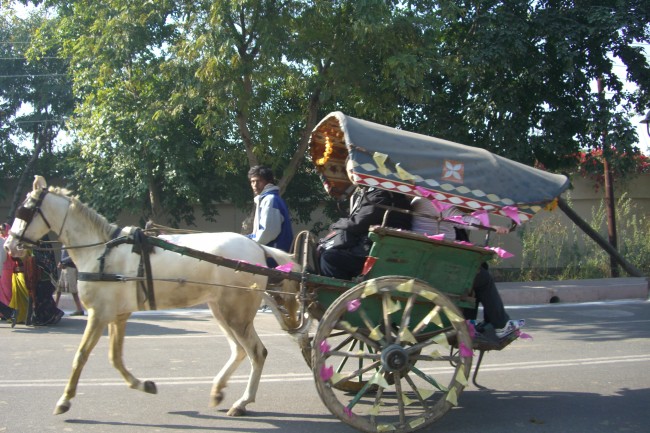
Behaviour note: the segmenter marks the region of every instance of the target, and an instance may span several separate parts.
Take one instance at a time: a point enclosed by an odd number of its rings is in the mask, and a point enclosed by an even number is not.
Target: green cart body
[[[373,227],[369,235],[373,242],[365,268],[366,272],[355,282],[328,279],[324,285],[318,283],[323,282],[322,277],[309,275],[307,281],[317,283],[318,288],[315,293],[319,306],[313,310],[316,316],[320,316],[319,311],[324,311],[344,292],[360,282],[386,276],[399,276],[421,280],[450,298],[458,308],[475,308],[476,301],[472,294],[472,284],[479,268],[483,263],[493,258],[494,253],[487,249],[455,242],[433,239],[426,236],[411,232],[382,227]],[[366,305],[372,317],[381,317],[381,301],[377,300],[374,304]],[[412,313],[414,320],[421,320],[424,315],[428,314],[429,310],[416,305]],[[359,327],[363,321],[352,311],[345,318],[348,322]],[[443,322],[447,327],[449,321],[444,317]],[[398,312],[394,319],[401,318]],[[403,299],[409,295],[404,293]]]

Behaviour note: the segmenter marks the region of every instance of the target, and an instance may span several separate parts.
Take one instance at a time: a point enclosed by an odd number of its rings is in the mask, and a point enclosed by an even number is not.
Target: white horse
[[[210,404],[216,407],[223,399],[228,380],[246,356],[253,367],[244,393],[227,412],[231,416],[245,415],[247,403],[254,402],[267,352],[254,327],[254,319],[267,285],[267,277],[205,262],[155,247],[150,257],[155,299],[158,309],[186,307],[206,303],[229,341],[232,353],[227,363],[215,377],[212,385]],[[4,248],[17,258],[21,255],[23,243],[35,242],[52,230],[67,248],[80,274],[99,276],[101,256],[105,254],[103,274],[137,277],[140,256],[132,252],[133,245],[121,244],[107,250],[105,245],[118,232],[118,237],[127,234],[128,230],[119,228],[63,190],[52,188],[48,190],[44,177],[36,176],[31,193],[18,211]],[[73,362],[71,375],[63,394],[57,403],[54,414],[59,414],[69,411],[83,367],[107,325],[110,333],[109,359],[131,388],[150,393],[157,393],[155,384],[150,381],[141,381],[132,375],[124,365],[122,353],[126,322],[131,313],[143,308],[142,293],[135,278],[124,281],[84,281],[80,278],[78,288],[80,297],[88,311],[87,325]],[[292,256],[280,250],[262,246],[244,236],[234,233],[210,233],[204,234],[172,235],[166,238],[171,242],[215,255],[252,264],[266,263],[266,256],[273,257],[280,265],[292,263],[296,271],[300,266],[292,262]],[[284,307],[290,310],[288,317],[295,317],[295,295],[285,295],[288,300]],[[297,284],[284,279],[282,293],[297,292]]]

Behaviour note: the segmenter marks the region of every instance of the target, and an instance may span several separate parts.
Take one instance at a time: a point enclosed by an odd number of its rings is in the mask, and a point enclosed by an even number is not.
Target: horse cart
[[[12,254],[20,254],[20,245],[35,244],[45,234],[52,231],[69,250],[80,272],[80,294],[89,311],[88,324],[74,362],[71,377],[54,413],[69,411],[83,365],[105,327],[109,327],[111,360],[131,387],[155,394],[154,382],[136,380],[122,363],[125,321],[132,311],[187,306],[206,302],[229,339],[235,353],[215,379],[210,402],[220,404],[228,378],[246,355],[252,363],[252,374],[245,393],[232,407],[228,415],[243,415],[246,404],[254,400],[266,352],[251,324],[263,296],[267,298],[282,328],[294,336],[314,376],[315,386],[324,404],[340,420],[363,432],[410,432],[424,428],[443,416],[457,402],[470,377],[474,351],[481,352],[473,380],[485,350],[500,350],[519,337],[516,332],[495,341],[477,336],[463,312],[477,308],[471,285],[480,266],[494,257],[494,250],[464,242],[453,242],[383,226],[372,228],[369,236],[373,243],[361,275],[351,281],[319,276],[314,258],[314,237],[304,232],[297,237],[292,257],[256,244],[241,235],[229,234],[152,236],[114,226],[62,190],[45,188],[44,180],[36,178],[34,189],[18,212],[6,246]],[[382,126],[334,112],[325,117],[311,133],[311,157],[328,193],[341,200],[354,188],[344,168],[347,157],[353,161],[353,180],[358,185],[379,188],[459,206],[467,211],[493,213],[520,225],[551,203],[568,187],[567,178],[524,166],[479,149]],[[280,265],[273,269],[261,265],[271,255]]]

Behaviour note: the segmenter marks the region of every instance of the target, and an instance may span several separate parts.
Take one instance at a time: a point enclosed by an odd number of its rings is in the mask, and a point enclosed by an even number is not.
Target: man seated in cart
[[[439,234],[444,234],[446,240],[454,241],[459,240],[457,235],[458,230],[473,229],[482,225],[480,220],[470,215],[465,214],[455,206],[451,206],[442,211],[436,208],[430,200],[422,197],[417,197],[412,200],[411,205],[413,213],[412,231],[432,236]],[[503,338],[525,325],[525,320],[511,320],[506,312],[492,276],[484,263],[480,268],[474,280],[472,287],[478,301],[484,306],[484,319],[482,328],[493,327],[497,338]],[[507,234],[510,230],[506,227],[496,226],[489,227],[499,234]],[[457,228],[450,218],[459,216],[465,224]]]
[[[368,238],[368,233],[371,226],[382,224],[386,210],[385,206],[402,209],[410,209],[410,199],[405,195],[376,188],[364,188],[358,187],[353,194],[350,205],[350,213],[348,217],[342,218],[332,224],[328,236],[322,239],[319,246],[320,254],[320,266],[321,274],[326,276],[349,280],[360,274],[372,243]],[[411,228],[411,214],[396,212],[390,212],[386,223],[389,227],[407,230]],[[349,156],[346,162],[346,169],[351,182],[355,184],[352,172],[353,164]]]

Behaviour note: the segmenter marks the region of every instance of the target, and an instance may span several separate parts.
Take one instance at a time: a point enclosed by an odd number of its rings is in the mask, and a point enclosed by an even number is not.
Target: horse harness
[[[78,272],[78,281],[106,281],[110,282],[125,281],[125,276],[117,274],[108,274],[104,272],[105,260],[111,249],[122,244],[133,244],[132,252],[140,256],[140,261],[138,267],[138,304],[140,309],[144,310],[145,302],[148,302],[150,310],[157,310],[156,305],[150,259],[150,255],[153,251],[153,246],[146,241],[147,235],[139,228],[133,228],[127,236],[116,237],[122,232],[122,227],[117,227],[111,235],[111,240],[105,243],[105,252],[99,257],[100,267],[99,272]],[[17,210],[15,217],[25,222],[25,226],[20,234],[10,231],[10,235],[16,238],[22,243],[38,247],[40,242],[25,237],[25,232],[36,214],[40,215],[47,227],[53,231],[51,225],[41,209],[41,204],[49,191],[44,188],[39,194],[38,198],[28,197],[36,202],[33,207],[27,207],[24,202]],[[60,236],[68,216],[69,205],[57,236]],[[143,276],[145,281],[142,281]]]
[[[105,244],[105,251],[98,259],[100,264],[100,268],[98,272],[78,272],[78,280],[83,281],[106,281],[113,282],[126,280],[125,276],[117,274],[104,273],[106,257],[114,247],[124,244],[129,244],[133,245],[132,252],[140,256],[137,278],[138,278],[138,305],[140,310],[145,310],[145,302],[148,303],[149,310],[157,310],[150,257],[153,252],[153,246],[147,242],[147,236],[142,229],[133,227],[126,236],[116,237],[122,230],[119,226],[113,234],[112,239]]]
[[[49,191],[46,189],[42,189],[37,199],[30,195],[28,198],[36,201],[33,207],[26,207],[24,203],[16,210],[15,217],[25,222],[25,226],[20,234],[14,232],[10,230],[9,234],[19,240],[20,242],[35,246],[39,246],[40,242],[29,239],[24,236],[27,229],[36,214],[40,215],[47,227],[52,231],[54,231],[51,225],[41,209],[41,205],[45,197]],[[67,210],[58,235],[62,232],[63,228],[67,219],[69,209],[69,205]]]

